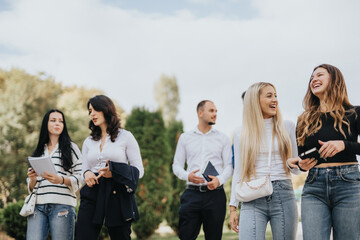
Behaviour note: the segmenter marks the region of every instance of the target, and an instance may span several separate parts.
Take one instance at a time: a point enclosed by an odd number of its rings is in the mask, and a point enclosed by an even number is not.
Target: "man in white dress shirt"
[[[223,221],[224,221],[226,209],[226,198],[223,186],[232,174],[232,153],[229,139],[226,135],[211,127],[216,123],[217,111],[214,103],[208,100],[204,100],[199,103],[197,107],[197,111],[199,122],[197,126],[194,130],[184,133],[180,137],[178,142],[173,164],[173,171],[176,176],[181,179],[187,181],[186,189],[181,197],[181,204],[179,212],[179,239],[186,240],[196,239],[199,233],[202,223],[206,240],[220,240],[222,236]],[[214,176],[209,176],[211,182],[206,182],[201,173],[201,171],[209,160],[220,175]],[[183,169],[187,163],[187,170]]]

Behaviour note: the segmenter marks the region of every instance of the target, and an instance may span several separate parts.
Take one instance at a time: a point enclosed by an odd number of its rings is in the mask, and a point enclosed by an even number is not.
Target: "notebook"
[[[215,176],[219,175],[217,171],[213,165],[210,161],[207,161],[201,173],[202,173],[203,176],[207,182],[213,181],[212,180],[212,179],[207,176],[210,176],[208,175]]]

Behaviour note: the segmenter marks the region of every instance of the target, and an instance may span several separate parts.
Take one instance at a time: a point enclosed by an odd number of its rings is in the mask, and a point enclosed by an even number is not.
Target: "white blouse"
[[[101,152],[100,149],[101,140],[94,141],[91,136],[87,137],[83,144],[82,151],[83,162],[82,169],[82,177],[85,172],[89,170],[95,173],[98,173],[99,169],[105,167],[107,159],[113,162],[127,163],[135,167],[139,170],[139,175],[140,179],[144,174],[144,170],[139,146],[135,138],[132,133],[128,131],[123,129],[119,129],[119,133],[115,141],[113,142],[108,134],[105,141]]]

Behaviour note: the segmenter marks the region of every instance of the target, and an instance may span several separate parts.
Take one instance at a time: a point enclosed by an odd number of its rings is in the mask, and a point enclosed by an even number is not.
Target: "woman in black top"
[[[299,154],[316,147],[321,155],[316,159],[301,160],[298,158],[288,159],[288,165],[293,168],[299,166],[301,170],[309,171],[302,194],[301,211],[302,216],[303,236],[305,240],[329,239],[332,227],[334,240],[341,239],[360,239],[360,174],[356,154],[360,154],[360,145],[357,141],[360,131],[360,107],[352,106],[349,101],[343,76],[339,69],[326,63],[316,67],[311,76],[307,92],[303,102],[305,110],[298,119],[297,128],[297,137]]]

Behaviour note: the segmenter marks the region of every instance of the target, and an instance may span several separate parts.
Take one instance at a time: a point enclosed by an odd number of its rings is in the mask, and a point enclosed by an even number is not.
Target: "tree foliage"
[[[139,210],[140,217],[139,221],[133,224],[134,231],[139,239],[148,239],[154,232],[164,218],[165,214],[168,210],[171,199],[171,195],[170,174],[168,164],[171,157],[168,143],[166,137],[166,133],[164,123],[162,118],[160,112],[150,112],[143,108],[135,108],[128,117],[126,125],[126,129],[132,132],[139,144],[141,151],[145,173],[143,177],[139,182],[139,186],[136,194],[136,198]]]
[[[174,122],[178,113],[178,106],[180,102],[180,98],[179,93],[177,82],[175,76],[170,77],[163,74],[160,78],[158,82],[156,82],[154,88],[154,92],[155,98],[158,104],[164,120],[167,127],[171,122]]]
[[[23,196],[26,190],[25,186],[26,172],[27,166],[26,157],[31,154],[37,143],[38,129],[45,111],[55,106],[57,97],[62,91],[60,85],[55,82],[52,78],[41,79],[41,76],[36,76],[30,75],[21,70],[13,69],[8,72],[1,71],[3,78],[2,85],[0,91],[0,121],[2,124],[0,126],[0,163],[2,167],[0,171],[1,178],[0,183],[1,196],[2,204],[6,204],[8,200],[16,200]]]
[[[168,224],[175,232],[177,235],[179,232],[179,227],[178,225],[179,219],[180,197],[186,186],[186,182],[177,178],[174,174],[171,174],[172,197],[169,203],[169,210],[166,215],[166,219]],[[171,122],[167,128],[167,141],[170,145],[172,158],[170,160],[168,164],[169,170],[172,173],[172,169],[173,157],[175,153],[178,140],[180,136],[183,131],[183,125],[181,121],[175,121]]]
[[[82,146],[82,143],[87,136],[89,135],[90,131],[88,128],[90,119],[86,104],[90,98],[94,96],[99,94],[103,94],[103,92],[96,89],[86,89],[82,87],[73,86],[71,87],[65,87],[62,94],[59,96],[56,107],[64,112],[66,118],[68,131],[69,131],[72,140],[80,147]]]
[[[29,74],[22,70],[17,69],[13,69],[6,71],[0,69],[0,163],[2,167],[0,169],[0,207],[6,206],[8,202],[15,202],[25,198],[26,194],[26,174],[28,166],[26,159],[27,156],[31,155],[37,145],[42,119],[45,113],[52,108],[58,108],[64,112],[67,122],[69,133],[73,141],[80,147],[90,132],[88,128],[89,118],[86,104],[89,98],[97,94],[103,94],[102,91],[75,86],[69,87],[65,87],[55,81],[54,79],[43,74],[33,75]],[[118,111],[123,114],[125,112],[117,105]]]

